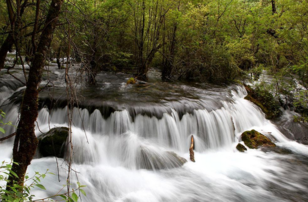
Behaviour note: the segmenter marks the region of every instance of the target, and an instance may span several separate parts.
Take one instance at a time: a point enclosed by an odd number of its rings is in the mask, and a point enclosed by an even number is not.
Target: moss
[[[274,147],[276,146],[270,139],[258,132],[254,130],[250,130],[252,131],[244,131],[246,132],[242,133],[241,138],[244,142],[246,146],[252,149],[255,149],[261,146],[269,146]]]
[[[308,123],[308,117],[297,116],[293,116],[293,122],[296,123],[306,123],[304,122]]]
[[[278,118],[282,113],[280,109],[280,105],[278,101],[276,101],[272,94],[268,91],[267,90],[263,90],[257,87],[256,89],[252,89],[251,87],[247,86],[245,86],[246,90],[248,93],[248,95],[244,98],[252,102],[261,108],[261,109],[265,114],[267,119],[271,119]]]
[[[51,156],[55,156],[61,158],[65,157],[64,156],[65,147],[66,140],[68,136],[68,128],[64,127],[60,127],[62,128],[54,128],[52,129],[47,133],[43,135],[39,136],[39,145],[38,147],[40,152],[43,157]]]
[[[127,80],[127,84],[135,84],[136,83],[136,79],[132,77],[131,78]]]
[[[261,108],[261,109],[266,115],[267,116],[271,116],[266,108],[257,100],[250,95],[248,95],[244,98],[247,100],[251,101],[252,102]]]
[[[240,143],[238,143],[238,145],[236,147],[237,150],[241,152],[243,152],[247,151],[247,148],[243,145]]]

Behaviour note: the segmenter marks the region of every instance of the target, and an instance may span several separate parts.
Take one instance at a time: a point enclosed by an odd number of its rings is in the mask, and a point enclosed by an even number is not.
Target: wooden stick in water
[[[194,148],[194,138],[192,134],[191,139],[191,144],[189,149],[190,155],[190,160],[193,162],[195,162],[194,155],[194,150],[193,152]]]

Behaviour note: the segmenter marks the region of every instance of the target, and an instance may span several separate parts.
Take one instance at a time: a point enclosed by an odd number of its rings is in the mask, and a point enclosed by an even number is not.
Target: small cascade
[[[116,111],[112,113],[108,118],[104,118],[99,110],[95,110],[91,113],[86,109],[74,108],[72,112],[73,114],[72,124],[73,128],[74,154],[76,163],[97,163],[110,162],[115,165],[124,166],[128,168],[139,168],[143,165],[136,163],[136,159],[145,158],[150,153],[157,156],[161,156],[160,152],[174,151],[182,154],[186,152],[189,144],[189,139],[190,135],[194,135],[196,142],[195,150],[198,152],[204,152],[208,150],[215,150],[231,146],[238,141],[239,134],[244,131],[251,128],[265,125],[269,122],[264,117],[263,113],[255,106],[242,98],[247,94],[244,88],[238,87],[237,91],[231,91],[233,102],[222,101],[222,108],[211,111],[204,109],[197,109],[190,113],[183,114],[181,118],[178,112],[172,108],[170,113],[164,113],[161,118],[139,114],[134,117],[131,116],[128,110]],[[38,124],[40,131],[47,132],[52,127],[67,126],[67,107],[61,109],[57,109],[50,112],[45,108],[40,111],[38,119]],[[274,129],[274,135],[281,136],[280,131]],[[276,138],[284,141],[284,137]],[[151,148],[158,148],[157,150],[149,149]]]
[[[226,92],[221,93],[222,99],[217,99],[219,92],[213,93],[213,97],[202,90],[194,89],[204,97],[196,105],[194,100],[181,100],[177,103],[173,100],[158,107],[154,104],[145,107],[133,106],[116,110],[105,113],[99,108],[73,108],[69,113],[73,113],[72,124],[73,160],[73,169],[78,172],[78,177],[72,176],[72,188],[76,188],[77,180],[86,186],[87,197],[82,197],[83,201],[117,201],[121,202],[132,201],[151,201],[155,202],[168,201],[237,201],[294,201],[291,196],[296,195],[300,201],[305,201],[308,197],[304,194],[308,188],[306,176],[301,182],[297,176],[304,176],[308,167],[293,156],[286,156],[271,152],[266,153],[259,150],[250,150],[243,154],[235,150],[235,146],[240,140],[241,133],[247,130],[255,129],[278,140],[276,144],[301,155],[308,155],[307,147],[290,141],[267,119],[259,108],[243,98],[247,95],[245,88],[239,86],[233,87]],[[47,168],[54,173],[59,173],[60,182],[53,176],[48,176],[43,184],[51,187],[46,191],[34,190],[37,199],[52,195],[61,189],[67,174],[66,159],[58,159],[58,166],[53,158],[48,158],[38,158],[33,160],[28,170],[30,174],[36,172],[45,172]],[[39,112],[36,125],[36,132],[38,136],[56,127],[68,127],[68,107],[51,109],[44,106]],[[16,126],[18,121],[18,108],[14,105],[10,105],[10,109],[6,111],[7,115],[5,120],[11,120]],[[195,150],[195,163],[189,160],[189,148],[192,134],[194,136]],[[5,143],[4,151],[1,158],[5,155],[6,160],[11,157],[11,143]],[[15,132],[13,127],[6,127],[7,133]],[[296,161],[298,168],[292,164]],[[206,103],[211,106],[205,108]],[[290,172],[295,175],[289,177]],[[207,100],[206,95],[212,99]]]

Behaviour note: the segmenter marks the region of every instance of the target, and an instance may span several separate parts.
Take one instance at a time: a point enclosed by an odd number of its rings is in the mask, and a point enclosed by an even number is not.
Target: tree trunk
[[[16,40],[14,42],[14,35],[18,35],[19,31],[19,27],[18,27],[21,21],[21,18],[24,12],[27,5],[27,0],[24,1],[22,5],[19,4],[22,2],[18,1],[16,2],[17,6],[16,11],[17,9],[17,13],[14,13],[13,7],[12,5],[12,1],[8,0],[5,2],[7,3],[7,7],[12,31],[15,30],[14,32],[10,33],[7,37],[5,41],[2,45],[0,51],[0,71],[3,67],[4,69],[4,64],[7,53],[12,47]]]
[[[137,77],[138,79],[143,81],[147,81],[147,68],[146,64],[142,63],[140,65],[139,63],[138,73]]]
[[[44,65],[46,56],[52,39],[53,32],[56,26],[58,16],[59,16],[62,0],[52,0],[45,23],[45,27],[41,35],[40,41],[29,72],[27,86],[23,99],[21,106],[21,111],[20,120],[17,128],[13,151],[13,161],[19,164],[12,165],[12,170],[17,174],[18,178],[12,175],[9,177],[9,181],[7,185],[7,190],[10,190],[12,185],[15,184],[22,186],[24,185],[24,179],[27,168],[31,161],[35,153],[38,141],[36,137],[34,132],[35,122],[38,115],[38,86],[41,80]]]
[[[0,52],[0,70],[4,68],[5,59],[7,55],[7,52],[11,50],[14,40],[13,42],[13,38],[11,34],[9,34],[4,42],[1,47]]]
[[[173,30],[171,42],[169,50],[164,57],[166,57],[166,59],[164,61],[162,72],[162,81],[170,81],[171,79],[171,74],[172,72],[175,55],[176,41],[176,37],[177,25],[174,25]]]
[[[58,69],[59,69],[63,68],[61,66],[60,58],[61,54],[61,47],[62,43],[60,43],[57,54],[56,58],[57,57],[56,59],[58,67]]]
[[[271,0],[272,6],[272,14],[273,14],[277,13],[276,9],[275,0]]]

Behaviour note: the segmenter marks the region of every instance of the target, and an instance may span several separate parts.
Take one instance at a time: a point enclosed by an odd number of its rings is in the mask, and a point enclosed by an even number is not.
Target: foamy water
[[[87,197],[81,196],[83,201],[151,202],[172,201],[257,201],[304,201],[308,199],[306,194],[307,186],[306,179],[307,165],[305,159],[308,155],[308,147],[289,140],[270,121],[265,119],[264,115],[259,108],[243,98],[246,94],[245,88],[239,87],[236,91],[232,91],[232,102],[222,101],[222,108],[211,111],[200,109],[195,110],[190,114],[186,114],[181,117],[176,110],[172,109],[170,113],[165,113],[161,119],[140,114],[133,118],[127,110],[117,111],[105,120],[98,109],[91,113],[85,109],[73,109],[74,116],[72,127],[74,151],[73,162],[73,168],[77,173],[71,172],[72,188],[77,186],[77,178],[86,188]],[[48,169],[57,175],[49,175],[41,182],[48,190],[32,189],[37,198],[43,198],[57,193],[65,182],[67,175],[67,163],[61,159],[58,159],[60,182],[58,180],[58,170],[55,158],[46,158],[34,159],[28,169],[29,175],[33,175],[35,171],[43,173]],[[235,148],[243,131],[255,129],[277,139],[277,145],[292,151],[294,154],[281,154],[248,149],[245,153],[238,152]],[[39,112],[37,135],[40,135],[40,131],[46,132],[55,127],[67,126],[67,108],[50,111],[43,109]],[[1,149],[0,160],[7,160],[11,159],[11,143],[1,143]],[[196,163],[190,162],[188,150],[191,135],[194,135],[196,144],[195,153]],[[173,157],[166,155],[172,151],[189,161],[181,167],[174,166]],[[7,120],[16,120],[18,116],[17,109],[13,108],[7,115]],[[144,153],[154,158],[145,160]],[[149,166],[153,169],[142,169]]]

